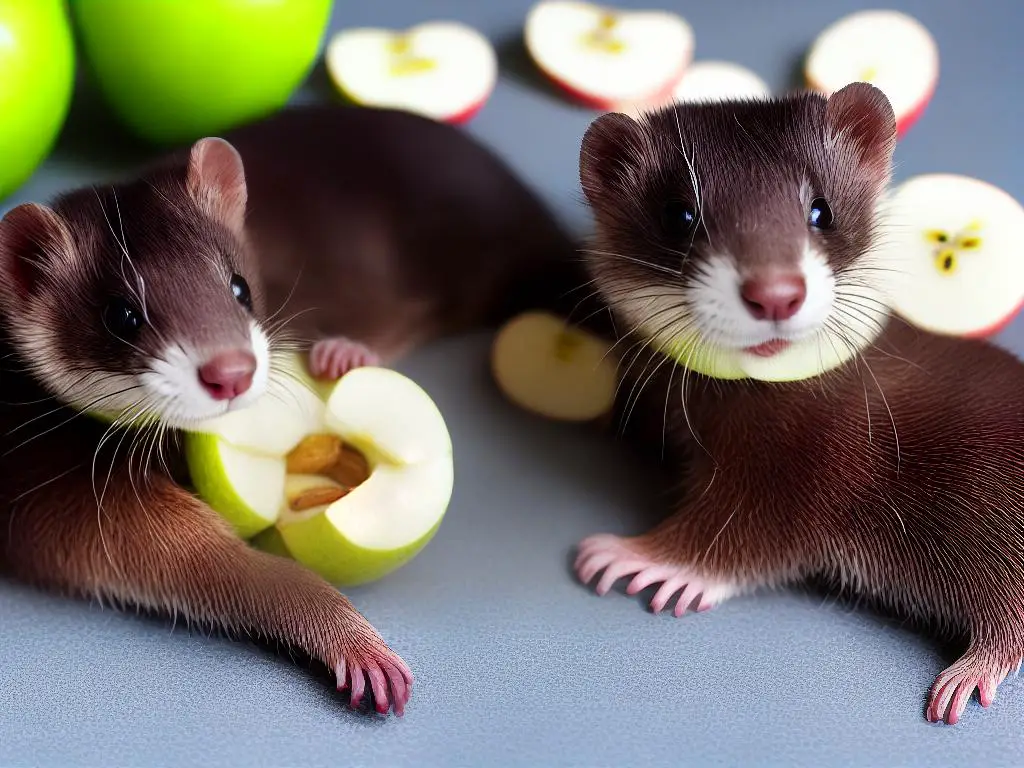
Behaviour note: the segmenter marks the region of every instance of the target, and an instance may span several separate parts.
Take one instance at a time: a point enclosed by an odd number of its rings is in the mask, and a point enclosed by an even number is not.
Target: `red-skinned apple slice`
[[[884,246],[878,258],[891,272],[891,302],[895,311],[915,326],[937,333],[970,337],[989,336],[1004,328],[1024,305],[1024,258],[1021,254],[1020,234],[1024,229],[1024,207],[1004,191],[988,183],[970,177],[947,174],[929,174],[911,178],[894,189],[883,207],[884,221],[891,222],[882,239]]]
[[[805,63],[805,76],[809,87],[828,95],[852,82],[861,81],[870,82],[884,92],[892,105],[896,117],[898,134],[902,137],[923,113],[933,94],[939,77],[939,55],[936,42],[927,29],[915,19],[905,14],[889,10],[869,10],[851,14],[833,23],[820,34],[812,45]]]
[[[495,87],[497,76],[497,59],[493,46],[479,32],[461,23],[437,21],[424,23],[404,31],[370,28],[359,28],[340,31],[329,41],[325,54],[326,67],[336,87],[353,102],[367,106],[400,109],[420,114],[442,122],[466,123],[483,107]]]
[[[734,99],[763,98],[771,95],[770,88],[757,74],[747,68],[735,63],[724,61],[707,60],[694,62],[686,70],[682,78],[667,97],[658,100],[632,104],[619,110],[636,118],[642,113],[674,103],[703,102]]]
[[[689,64],[693,55],[694,37],[690,24],[676,14],[663,11],[630,11],[597,5],[579,0],[541,0],[529,12],[525,25],[525,44],[530,55],[541,71],[560,88],[578,101],[597,109],[613,109],[620,105],[644,102],[668,97]]]

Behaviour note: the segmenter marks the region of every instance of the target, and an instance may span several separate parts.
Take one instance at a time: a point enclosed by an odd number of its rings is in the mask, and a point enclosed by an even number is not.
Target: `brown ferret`
[[[256,401],[283,375],[277,364],[296,338],[310,340],[310,368],[320,378],[338,377],[353,365],[391,361],[411,347],[442,334],[491,323],[534,303],[547,290],[556,302],[562,287],[548,278],[578,265],[575,247],[532,193],[493,155],[458,129],[398,111],[329,106],[293,109],[220,138],[204,139],[126,182],[69,192],[48,205],[26,204],[12,209],[0,223],[0,312],[2,316],[0,569],[18,579],[64,592],[164,612],[219,629],[245,632],[288,646],[326,664],[357,707],[368,681],[378,712],[404,711],[412,681],[409,669],[343,595],[301,565],[248,547],[220,517],[179,483],[175,431]],[[80,413],[106,414],[113,424]]]
[[[627,429],[655,453],[665,448],[677,485],[671,514],[646,534],[629,537],[596,535],[581,542],[575,566],[579,577],[603,594],[625,576],[629,595],[658,584],[650,606],[658,612],[678,593],[673,613],[707,609],[736,594],[821,577],[907,616],[923,619],[966,644],[962,657],[938,676],[928,695],[927,719],[956,723],[976,687],[983,706],[991,703],[997,687],[1024,654],[1024,368],[1015,356],[983,341],[939,336],[908,326],[875,299],[887,268],[871,257],[880,239],[878,204],[890,180],[896,133],[893,111],[879,89],[855,83],[831,95],[796,94],[772,100],[673,106],[634,119],[618,114],[602,115],[587,130],[581,150],[581,184],[596,217],[595,242],[587,260],[596,284],[644,352],[624,359]],[[650,348],[680,337],[709,349],[769,356],[810,337],[862,349],[852,360],[815,378],[787,383],[712,379],[678,366]],[[877,339],[858,338],[853,326],[882,328]]]

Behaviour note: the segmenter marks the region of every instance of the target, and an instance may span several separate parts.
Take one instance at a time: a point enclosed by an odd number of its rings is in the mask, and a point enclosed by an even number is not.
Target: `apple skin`
[[[340,534],[324,513],[315,516],[304,522],[290,525],[280,524],[260,536],[262,545],[283,548],[292,558],[315,571],[332,584],[342,587],[350,587],[378,580],[408,563],[430,542],[444,520],[446,513],[440,515],[434,525],[419,538],[400,547],[384,551],[371,549],[358,545]],[[440,488],[436,501],[447,506],[450,500],[454,482],[454,467],[450,458],[447,462],[440,460],[432,463],[431,470],[439,470],[444,466],[447,471],[444,486]]]
[[[432,539],[442,523],[443,517],[426,533],[419,539],[403,547],[383,554],[353,547],[350,543],[343,549],[334,550],[340,556],[328,559],[316,558],[314,563],[304,562],[333,585],[344,588],[366,584],[380,579],[399,569],[413,559]],[[250,540],[251,545],[269,554],[299,560],[289,549],[279,528],[271,527],[259,533]],[[311,541],[318,533],[335,540],[338,532],[322,519],[317,526],[309,531]]]
[[[912,126],[916,124],[926,111],[936,91],[938,79],[936,78],[927,92],[923,94],[919,102],[911,109],[896,117],[896,131],[898,139],[903,139]],[[827,90],[806,73],[808,87],[820,93],[827,94]]]
[[[274,525],[274,521],[265,519],[251,510],[234,489],[225,479],[220,465],[207,460],[209,456],[217,454],[220,437],[213,434],[195,432],[188,435],[185,441],[185,455],[193,486],[202,490],[202,498],[231,524],[237,535],[244,539],[248,539]],[[253,456],[252,461],[258,461],[259,457]]]
[[[988,327],[976,331],[963,334],[964,338],[975,339],[982,339],[989,338],[996,335],[1004,330],[1013,322],[1024,306],[1024,300],[1018,306],[1011,311],[1004,319]]]
[[[605,99],[576,89],[556,77],[538,64],[538,68],[543,74],[546,79],[565,95],[586,108],[601,111],[608,111],[617,110],[627,106],[613,100]],[[671,100],[674,91],[684,75],[689,63],[688,61],[665,85],[662,89],[648,97],[638,100],[639,102],[660,105]]]
[[[100,89],[112,109],[136,135],[155,144],[184,143],[264,117],[282,108],[311,70],[317,58],[330,16],[331,0],[72,0],[71,4],[84,55]]]
[[[74,86],[75,72],[74,40],[63,0],[0,0],[0,144],[0,199],[5,198],[27,181],[51,151],[67,117]]]

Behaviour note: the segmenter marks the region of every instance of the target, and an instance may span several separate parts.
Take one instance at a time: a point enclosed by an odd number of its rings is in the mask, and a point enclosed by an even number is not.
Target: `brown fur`
[[[338,591],[294,562],[257,552],[238,540],[218,516],[171,479],[180,460],[160,428],[117,430],[65,407],[68,401],[93,411],[140,386],[137,376],[171,339],[206,354],[247,344],[253,317],[266,328],[272,314],[289,335],[311,342],[321,335],[344,335],[372,344],[388,361],[429,338],[496,321],[543,295],[557,302],[563,291],[558,275],[575,271],[574,247],[539,203],[495,156],[454,128],[401,112],[338,107],[314,107],[288,111],[227,136],[231,143],[204,141],[117,185],[68,193],[49,206],[21,205],[0,222],[0,309],[3,317],[0,436],[4,481],[0,486],[0,568],[16,578],[63,591],[176,614],[226,630],[250,632],[301,650],[332,667],[357,703],[367,674],[380,711],[403,708],[410,678],[402,662]],[[112,335],[104,321],[104,306],[114,295],[146,304],[150,321],[130,344]],[[253,290],[253,312],[237,302],[228,285],[231,273],[243,274]],[[556,276],[532,294],[540,274]],[[271,353],[283,348],[271,325]]]
[[[969,644],[964,657],[936,679],[927,716],[954,722],[977,685],[986,704],[1000,681],[1024,657],[1024,399],[1024,368],[1014,356],[986,342],[934,336],[893,317],[880,337],[853,361],[818,378],[792,383],[712,380],[683,370],[653,352],[626,355],[621,414],[629,434],[654,456],[665,446],[678,481],[671,514],[651,531],[625,542],[644,559],[681,566],[732,593],[822,576],[909,615],[926,619]],[[830,201],[838,225],[822,239],[835,274],[856,270],[875,237],[874,205],[888,172],[895,131],[890,108],[864,85],[831,97],[801,95],[764,103],[743,103],[664,110],[638,125],[618,116],[599,118],[583,142],[582,181],[597,216],[598,234],[591,266],[600,287],[616,309],[626,285],[667,286],[670,279],[656,268],[670,258],[654,214],[668,194],[695,195],[679,144],[696,154],[705,224],[686,253],[681,286],[712,247],[729,250],[745,267],[762,259],[785,259],[807,235],[806,208],[799,189],[805,178]],[[878,306],[861,307],[886,322]]]

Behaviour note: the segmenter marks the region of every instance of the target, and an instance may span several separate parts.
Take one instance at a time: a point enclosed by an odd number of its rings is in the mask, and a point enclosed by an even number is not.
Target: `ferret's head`
[[[816,335],[835,335],[834,344],[852,343],[850,327],[885,316],[874,287],[883,272],[869,258],[875,241],[878,202],[889,180],[896,133],[894,114],[882,92],[866,84],[852,84],[830,96],[802,94],[771,100],[678,105],[634,119],[615,112],[598,118],[585,133],[581,155],[581,184],[596,216],[596,239],[587,259],[598,287],[615,310],[646,337],[666,347],[684,341],[766,357]]]
[[[78,409],[119,415],[126,420],[150,416],[169,426],[184,427],[251,403],[267,389],[270,364],[269,336],[261,324],[264,308],[256,267],[245,241],[243,228],[247,195],[241,158],[231,145],[218,138],[197,141],[184,161],[165,165],[128,184],[70,192],[49,207],[28,203],[11,210],[0,223],[0,314],[19,359],[54,396]]]

